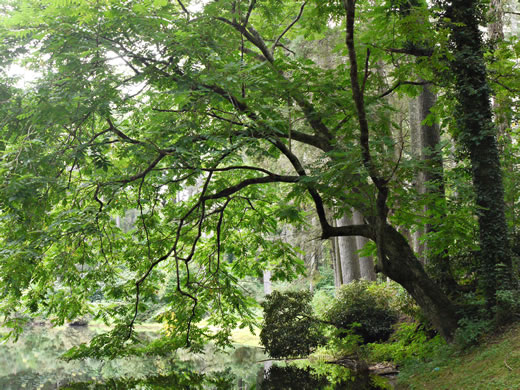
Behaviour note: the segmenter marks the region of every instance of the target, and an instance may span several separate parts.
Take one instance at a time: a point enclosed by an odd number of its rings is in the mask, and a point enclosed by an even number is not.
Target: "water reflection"
[[[5,390],[41,389],[45,390],[56,389],[80,390],[85,389],[157,389],[268,390],[360,389],[351,379],[345,383],[340,379],[349,372],[337,366],[329,368],[336,371],[335,383],[331,384],[322,376],[318,375],[309,368],[303,369],[277,362],[275,364],[267,360],[261,349],[239,346],[227,353],[219,352],[209,345],[203,353],[194,354],[183,351],[179,351],[167,358],[147,357],[122,358],[109,361],[90,359],[68,362],[59,359],[60,355],[75,345],[89,341],[92,337],[104,331],[98,328],[76,327],[51,328],[36,326],[26,331],[20,338],[18,342],[0,345],[0,389]],[[156,333],[148,332],[147,337],[155,337]]]
[[[329,383],[325,378],[316,376],[309,368],[305,369],[297,368],[293,366],[282,366],[272,365],[266,373],[265,379],[261,385],[261,390],[277,390],[281,389],[290,390],[317,390],[325,388]]]
[[[60,355],[73,346],[86,342],[102,330],[94,328],[78,327],[51,328],[43,327],[33,327],[25,332],[16,343],[0,344],[0,389],[6,390],[35,389],[62,389],[69,384],[78,383],[74,388],[135,388],[130,385],[151,377],[159,378],[161,382],[169,379],[172,384],[175,378],[168,378],[173,372],[186,380],[202,378],[204,373],[216,382],[233,381],[238,388],[249,389],[256,385],[263,372],[263,363],[256,363],[266,357],[259,348],[239,347],[230,353],[219,353],[209,346],[204,353],[194,355],[183,352],[169,358],[144,357],[134,358],[123,358],[110,361],[101,361],[93,359],[86,359],[81,361],[65,362],[59,359]],[[225,375],[215,374],[223,371]]]

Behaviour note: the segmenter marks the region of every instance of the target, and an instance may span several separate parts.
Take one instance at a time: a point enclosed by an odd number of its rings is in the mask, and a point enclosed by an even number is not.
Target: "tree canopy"
[[[170,0],[18,0],[5,2],[0,12],[1,115],[0,268],[1,313],[7,317],[7,326],[18,328],[20,311],[51,317],[57,325],[89,312],[117,326],[109,337],[98,338],[97,353],[106,353],[132,339],[133,324],[148,318],[163,318],[169,323],[170,339],[176,346],[212,339],[225,345],[232,328],[252,325],[251,300],[236,281],[269,268],[277,279],[295,278],[304,268],[296,249],[278,235],[285,224],[306,225],[305,210],[311,207],[320,224],[321,238],[353,235],[366,237],[377,243],[377,270],[404,285],[444,337],[451,339],[459,318],[449,294],[428,275],[410,247],[405,231],[436,220],[438,251],[456,252],[456,247],[481,248],[485,261],[476,270],[490,279],[479,287],[492,307],[500,284],[498,275],[510,275],[511,266],[504,207],[485,213],[504,200],[489,95],[490,85],[499,92],[518,91],[518,77],[510,59],[518,55],[519,43],[506,41],[490,61],[478,27],[484,6],[475,0],[462,17],[456,5],[345,0],[304,2],[218,0],[199,5]],[[406,125],[396,121],[401,96],[418,94],[427,82],[443,96],[426,122],[443,120],[443,130],[454,138],[455,160],[447,180],[448,202],[439,202],[433,194],[427,201],[438,206],[426,220],[416,212],[426,200],[417,196],[413,183],[415,170],[423,168],[407,147]],[[331,219],[354,208],[364,215],[364,224],[334,227]],[[20,86],[10,70],[13,63],[33,71],[36,77]],[[133,209],[138,215],[132,228],[123,228],[119,221]],[[494,183],[495,193],[483,198],[477,188]],[[483,117],[471,118],[473,102],[479,102]],[[479,216],[481,241],[470,233],[479,229],[473,217]],[[478,84],[472,83],[474,71],[479,73]],[[516,116],[515,103],[510,106],[510,116]],[[455,112],[462,113],[457,123],[452,119]],[[459,196],[468,187],[469,197]]]

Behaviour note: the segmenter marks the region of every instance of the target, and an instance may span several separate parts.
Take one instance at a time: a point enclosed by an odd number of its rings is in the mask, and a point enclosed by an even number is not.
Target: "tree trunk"
[[[429,277],[409,246],[403,235],[387,223],[388,207],[386,203],[389,193],[388,182],[380,174],[372,159],[370,147],[370,134],[365,107],[363,88],[359,85],[358,63],[355,48],[354,32],[355,20],[355,0],[344,0],[343,4],[346,12],[346,42],[350,65],[350,77],[352,93],[359,125],[359,139],[363,164],[377,190],[376,207],[377,214],[371,217],[368,226],[357,226],[350,229],[325,229],[323,237],[326,238],[332,235],[357,235],[362,234],[376,241],[378,248],[378,268],[386,275],[404,287],[414,298],[421,307],[428,318],[446,340],[452,340],[454,333],[457,328],[457,314],[455,308],[446,295]]]
[[[331,256],[331,260],[334,272],[334,283],[336,290],[342,283],[341,270],[339,264],[338,266],[337,245],[337,237],[332,237],[330,240],[331,246],[331,250],[330,252]]]
[[[271,272],[270,270],[264,270],[263,273],[263,278],[264,294],[267,295],[271,294],[272,292]]]
[[[498,137],[502,142],[499,142],[499,147],[503,146],[507,139],[511,136],[507,133],[507,129],[510,128],[511,120],[510,116],[507,114],[508,108],[511,104],[511,99],[508,94],[507,97],[495,95],[493,101],[493,109],[495,117],[495,121],[497,129]],[[504,19],[503,0],[491,0],[488,15],[490,22],[488,26],[488,32],[490,41],[495,49],[499,43],[504,40]]]
[[[381,270],[384,274],[404,287],[411,295],[424,312],[426,316],[432,323],[434,327],[438,330],[442,337],[449,341],[453,340],[454,333],[458,326],[458,319],[456,308],[438,285],[433,282],[431,278],[427,275],[422,265],[416,257],[404,237],[394,228],[388,225],[385,227],[384,240],[384,246],[383,251],[385,258],[380,261]]]
[[[479,279],[480,287],[484,294],[489,312],[496,303],[496,293],[498,289],[510,287],[512,266],[508,240],[508,232],[505,216],[504,194],[496,135],[496,129],[493,125],[489,86],[487,82],[487,73],[484,61],[482,35],[478,24],[479,4],[476,0],[453,0],[446,13],[452,22],[452,40],[455,46],[452,68],[455,75],[457,96],[459,103],[457,117],[461,140],[469,152],[472,165],[473,184],[476,195],[480,240]]]
[[[419,170],[416,178],[418,191],[421,196],[425,196],[431,201],[424,205],[422,212],[425,217],[433,213],[442,215],[445,211],[445,194],[442,153],[439,148],[440,142],[440,129],[436,122],[431,123],[426,122],[436,101],[436,97],[427,83],[423,88],[417,100],[417,114],[416,134],[412,133],[418,139],[414,140],[419,159],[424,163],[424,168]],[[455,291],[457,285],[451,273],[449,257],[446,250],[435,251],[427,239],[417,245],[422,250],[421,258],[427,266],[431,277],[447,291]],[[423,231],[426,235],[437,231],[437,227],[428,221],[424,226]],[[420,237],[415,238],[420,242]]]
[[[404,287],[416,301],[432,324],[447,341],[451,341],[458,326],[458,314],[455,306],[444,292],[427,274],[403,235],[390,225],[385,224],[382,228],[379,235],[375,226],[376,220],[372,216],[363,230],[357,229],[349,229],[349,226],[329,227],[323,231],[322,237],[326,239],[334,236],[343,236],[363,234],[367,238],[374,240],[378,244],[379,252],[382,256],[378,261],[377,270]],[[378,235],[382,241],[378,243]]]
[[[347,236],[345,237],[338,237],[338,245],[342,274],[342,283],[347,284],[360,279],[360,274],[359,259],[357,253],[357,249],[356,238],[352,236]],[[343,216],[338,222],[339,225],[344,226],[352,225],[352,219],[347,216]]]
[[[341,264],[338,243],[339,237],[331,237],[330,241],[331,243],[331,252],[332,262],[334,270],[334,278],[335,288],[338,289],[343,283]],[[334,226],[338,226],[335,219],[333,221]]]
[[[359,261],[360,275],[361,279],[372,281],[376,281],[376,275],[375,271],[374,264],[372,257],[363,257],[359,256]],[[355,210],[353,212],[353,224],[363,224],[364,220],[362,215],[359,211]],[[357,236],[356,239],[357,249],[360,250],[365,246],[369,239],[361,236]]]
[[[420,122],[421,123],[419,108],[419,98],[415,98],[410,100],[409,104],[410,126],[411,153],[414,159],[418,162],[421,158],[422,142]],[[418,258],[424,263],[424,245],[421,240],[422,235],[424,234],[424,230],[422,226],[417,226],[415,231],[412,234],[412,247]],[[422,193],[424,185],[422,181],[422,177],[418,172],[415,176],[415,189],[418,194]]]

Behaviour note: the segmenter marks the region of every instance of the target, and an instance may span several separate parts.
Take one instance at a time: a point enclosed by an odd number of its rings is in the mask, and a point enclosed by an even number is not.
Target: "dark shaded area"
[[[305,291],[294,292],[292,291],[282,293],[275,291],[266,297],[266,301],[262,305],[264,312],[264,322],[260,335],[261,344],[265,347],[265,352],[270,356],[274,358],[299,357],[307,356],[313,352],[318,345],[325,343],[325,339],[319,326],[319,322],[313,316],[312,309],[310,302],[312,298],[312,293]]]
[[[310,368],[302,369],[291,366],[284,366],[284,367],[273,365],[267,372],[265,379],[259,388],[262,390],[317,390],[322,389],[329,384],[326,378],[317,376]]]
[[[331,389],[331,385],[325,377],[317,375],[315,371],[308,367],[304,369],[291,366],[279,366],[273,365],[267,372],[264,380],[259,387],[260,390],[310,390]],[[337,384],[332,384],[334,390],[376,390],[381,388],[374,384],[366,371],[363,375],[359,375],[355,377],[349,377]]]

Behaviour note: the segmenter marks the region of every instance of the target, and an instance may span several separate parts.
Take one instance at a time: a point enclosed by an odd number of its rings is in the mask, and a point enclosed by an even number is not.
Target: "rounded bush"
[[[363,338],[364,343],[378,342],[388,340],[393,331],[393,324],[395,324],[398,318],[398,313],[390,307],[386,294],[381,294],[377,287],[373,289],[373,283],[365,281],[357,281],[346,285],[342,285],[330,308],[325,314],[325,319],[335,324],[337,328],[349,329],[353,327],[354,332]],[[357,323],[361,326],[352,326]]]
[[[324,337],[321,332],[318,323],[312,316],[312,309],[310,303],[312,297],[311,293],[305,291],[301,292],[288,292],[282,293],[275,291],[266,297],[266,301],[262,305],[264,309],[264,323],[260,335],[260,342],[265,348],[267,354],[274,358],[280,358],[308,356],[316,347],[324,342]]]

